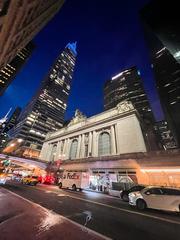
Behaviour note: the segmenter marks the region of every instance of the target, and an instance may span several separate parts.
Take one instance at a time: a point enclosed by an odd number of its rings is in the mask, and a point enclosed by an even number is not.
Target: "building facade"
[[[91,185],[98,187],[97,181],[104,181],[110,172],[110,179],[116,182],[117,173],[121,180],[127,177],[127,171],[128,173],[128,179],[136,178],[136,174],[134,170],[137,164],[132,160],[129,161],[129,165],[119,161],[119,159],[113,159],[127,153],[132,153],[136,154],[146,152],[146,147],[140,123],[137,112],[130,102],[124,101],[116,106],[115,108],[108,110],[100,114],[87,118],[83,115],[80,111],[76,110],[75,116],[67,126],[53,133],[48,134],[45,140],[41,151],[40,158],[41,159],[51,163],[60,161],[63,170],[72,171],[85,171],[90,175]],[[103,161],[104,157],[107,161]],[[103,190],[101,186],[100,191]]]
[[[128,187],[134,184],[156,185],[180,187],[180,173],[179,169],[180,163],[180,158],[179,151],[175,149],[170,151],[158,151],[148,152],[145,143],[140,123],[137,112],[131,103],[125,101],[119,104],[114,108],[97,115],[87,118],[80,112],[76,111],[75,116],[67,126],[53,133],[48,134],[44,142],[39,159],[44,160],[51,165],[56,172],[68,172],[72,175],[81,172],[85,172],[86,176],[89,176],[89,188],[100,191],[105,191],[108,189],[110,194],[114,194],[114,190],[119,190],[125,187]]]
[[[164,45],[165,43],[156,32],[156,23],[160,30],[160,25],[158,25],[158,21],[154,23],[152,28],[150,23],[155,18],[151,14],[149,15],[145,12],[146,7],[141,13],[145,39],[146,40],[150,55],[151,65],[154,73],[155,79],[156,84],[159,95],[162,108],[170,129],[176,142],[176,146],[180,146],[180,115],[179,111],[180,105],[180,64],[177,58],[175,58],[173,52],[168,45]],[[163,25],[162,30],[162,31],[166,31],[166,25]],[[158,18],[162,25],[162,19]],[[148,18],[146,20],[146,13]],[[167,18],[169,20],[169,14]],[[170,22],[172,24],[171,19]]]
[[[66,112],[68,98],[70,91],[75,64],[77,52],[76,51],[76,43],[68,43],[64,50],[57,59],[53,65],[49,73],[42,83],[41,87],[31,101],[27,106],[22,112],[20,116],[18,124],[9,132],[11,138],[18,138],[23,139],[22,146],[19,150],[23,155],[30,156],[38,157],[41,148],[44,140],[48,132],[56,131],[63,126],[64,118],[65,110]]]
[[[127,69],[114,76],[109,80],[105,83],[104,90],[104,109],[107,110],[114,107],[120,102],[125,100],[130,101],[131,101],[134,106],[139,113],[142,119],[147,119],[154,120],[154,119],[150,105],[146,94],[144,89],[140,72],[136,67],[132,67],[132,68]]]
[[[31,55],[33,51],[34,48],[34,44],[31,42],[24,47],[24,48],[19,51],[13,60],[0,70],[0,96],[2,95],[12,81],[16,76],[18,72],[19,72]]]
[[[141,11],[141,15],[143,20],[148,26],[151,30],[161,42],[162,43],[164,47],[166,47],[173,57],[180,63],[180,37],[179,20],[180,22],[179,13],[179,8],[178,1],[173,1],[173,3],[169,3],[168,1],[158,0],[151,0]]]
[[[148,149],[149,150],[156,150],[159,148],[158,145],[158,140],[156,137],[154,130],[154,117],[148,100],[147,95],[144,89],[142,79],[140,73],[140,72],[136,67],[132,67],[132,68],[127,69],[114,76],[109,80],[105,83],[104,90],[104,109],[106,110],[114,107],[120,102],[126,100],[131,102],[140,115],[142,121],[144,125],[144,134]]]
[[[26,1],[28,0],[18,0],[14,1],[6,0],[0,0],[0,40],[1,38],[0,45],[0,69],[4,67],[14,59],[18,52],[26,46],[34,37],[49,21],[59,10],[62,6],[65,0],[46,0],[48,1],[41,0],[35,1],[37,0]]]
[[[162,121],[156,122],[155,126],[155,130],[157,135],[159,139],[159,141],[161,144],[161,148],[164,149],[164,150],[177,148],[177,145],[174,138],[172,133],[170,129],[169,128],[167,121],[163,120]]]

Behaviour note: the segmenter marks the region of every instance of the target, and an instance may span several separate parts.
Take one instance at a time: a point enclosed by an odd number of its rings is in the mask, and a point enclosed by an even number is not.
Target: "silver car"
[[[140,210],[144,210],[145,208],[149,208],[169,211],[180,212],[180,189],[169,188],[157,187],[147,187],[142,190],[138,192],[133,192],[129,194],[129,204],[133,206],[135,206]]]

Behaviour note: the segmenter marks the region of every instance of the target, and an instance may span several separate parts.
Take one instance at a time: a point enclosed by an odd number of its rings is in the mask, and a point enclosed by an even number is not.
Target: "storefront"
[[[111,189],[116,190],[126,189],[130,187],[135,184],[137,184],[137,180],[136,173],[135,169],[93,169],[91,170],[90,171],[89,184],[89,188],[93,190],[104,192],[108,192],[110,188]]]

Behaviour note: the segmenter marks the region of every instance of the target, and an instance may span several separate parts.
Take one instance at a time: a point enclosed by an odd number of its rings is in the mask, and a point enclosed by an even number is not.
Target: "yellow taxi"
[[[25,184],[33,186],[37,185],[37,184],[39,181],[38,176],[27,176],[22,178],[22,183]]]

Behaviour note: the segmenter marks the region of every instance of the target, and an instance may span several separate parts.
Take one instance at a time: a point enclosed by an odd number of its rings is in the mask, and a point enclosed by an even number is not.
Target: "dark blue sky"
[[[28,62],[0,99],[0,116],[2,116],[7,112],[9,108],[19,106],[24,107],[34,94],[43,78],[47,73],[55,59],[65,46],[69,42],[77,41],[77,48],[78,54],[71,92],[69,100],[66,118],[72,117],[76,108],[80,109],[85,114],[89,116],[103,111],[103,86],[105,81],[122,70],[136,65],[139,69],[141,73],[146,91],[157,119],[160,120],[162,116],[157,95],[155,90],[153,78],[148,57],[148,53],[145,44],[141,24],[139,18],[138,12],[149,0],[115,0],[111,1],[107,0],[67,0],[63,7],[60,11],[53,19],[35,38],[36,49]]]

